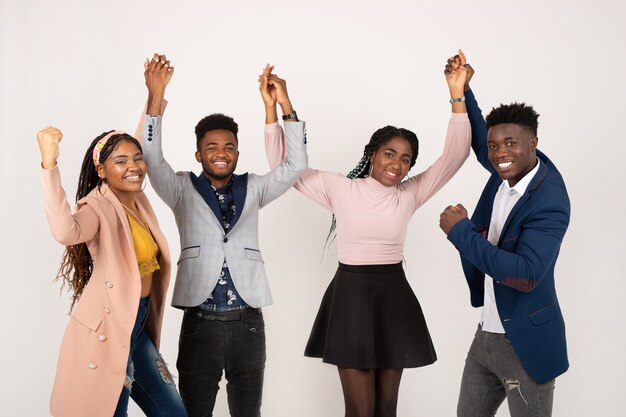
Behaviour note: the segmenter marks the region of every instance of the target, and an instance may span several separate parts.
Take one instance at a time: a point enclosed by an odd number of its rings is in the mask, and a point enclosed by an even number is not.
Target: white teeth
[[[126,180],[135,181],[140,179],[140,177],[136,175],[134,176],[129,176],[125,177]]]
[[[227,165],[226,162],[218,161],[219,162],[214,162],[214,165],[221,166],[222,166],[222,167]]]
[[[503,162],[505,163],[500,163],[497,165],[501,168],[507,168],[511,166],[512,164],[512,162]]]
[[[396,177],[399,175],[388,171],[385,171],[389,176]]]

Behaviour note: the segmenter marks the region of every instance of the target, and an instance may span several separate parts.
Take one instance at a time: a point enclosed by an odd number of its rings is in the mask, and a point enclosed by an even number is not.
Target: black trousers
[[[208,320],[187,311],[184,316],[181,329],[177,367],[179,375],[179,390],[189,417],[212,417],[215,401],[223,371],[225,371],[229,409],[232,417],[259,417],[262,400],[262,392],[266,352],[263,316],[259,309],[258,314],[243,319],[230,321]]]

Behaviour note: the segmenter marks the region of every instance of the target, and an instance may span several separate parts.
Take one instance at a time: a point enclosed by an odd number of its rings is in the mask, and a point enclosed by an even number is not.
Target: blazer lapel
[[[243,210],[247,194],[247,190],[248,172],[240,176],[238,175],[233,175],[232,191],[235,204],[236,210],[232,219],[231,224],[229,231],[233,229],[237,222],[240,217]]]
[[[198,177],[193,172],[188,172],[193,185],[198,192],[212,211],[220,225],[222,217],[218,202],[214,192],[208,180],[202,172]]]
[[[491,178],[482,193],[471,220],[476,226],[480,234],[487,240],[494,199],[502,179],[497,176]]]

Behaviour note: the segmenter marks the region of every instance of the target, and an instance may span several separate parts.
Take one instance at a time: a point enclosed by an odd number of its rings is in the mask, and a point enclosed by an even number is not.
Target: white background
[[[502,102],[527,101],[540,112],[539,147],[555,161],[568,185],[573,213],[557,267],[557,287],[567,326],[571,369],[557,380],[554,416],[623,416],[626,334],[624,330],[626,253],[623,185],[625,76],[624,27],[625,6],[622,0],[570,1],[338,1],[285,2],[207,1],[68,1],[0,0],[1,259],[2,268],[0,414],[7,416],[47,416],[59,344],[66,324],[69,299],[53,281],[63,248],[52,239],[43,213],[35,132],[52,123],[64,132],[59,165],[72,202],[83,152],[94,137],[109,129],[134,130],[146,97],[142,63],[154,50],[167,54],[177,69],[167,94],[170,104],[164,120],[164,153],[175,169],[196,171],[194,125],[205,115],[220,111],[231,115],[240,123],[240,171],[263,173],[267,170],[263,149],[263,110],[256,79],[266,61],[276,64],[278,74],[286,78],[295,110],[307,121],[311,167],[346,172],[355,165],[372,131],[388,123],[413,129],[420,139],[420,155],[413,173],[426,168],[441,152],[449,113],[448,94],[442,72],[445,59],[461,46],[477,71],[472,85],[485,112]],[[336,257],[321,255],[331,215],[292,190],[262,211],[260,238],[276,304],[264,310],[267,328],[267,365],[263,409],[264,416],[343,416],[343,401],[336,369],[302,354],[322,294],[336,268]],[[404,372],[399,401],[399,416],[454,416],[463,362],[481,312],[470,307],[469,296],[456,251],[438,228],[438,215],[446,205],[460,202],[473,209],[488,175],[471,156],[454,180],[417,212],[410,224],[405,250],[407,276],[425,312],[439,357],[435,365]],[[167,307],[162,350],[174,372],[181,311]],[[172,212],[150,191],[152,201],[175,258],[180,251]],[[220,391],[215,416],[228,416],[224,390]],[[130,416],[143,415],[133,404]],[[509,415],[504,405],[497,416]]]

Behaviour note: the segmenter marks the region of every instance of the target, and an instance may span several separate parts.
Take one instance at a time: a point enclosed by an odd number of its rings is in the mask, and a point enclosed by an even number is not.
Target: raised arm
[[[447,73],[462,65],[467,71],[467,75],[464,87],[466,107],[472,130],[472,148],[477,159],[483,167],[492,173],[496,172],[488,158],[487,141],[487,130],[484,118],[481,110],[478,105],[477,101],[470,87],[470,82],[475,72],[472,66],[466,62],[464,54],[460,51],[459,55],[449,58],[445,71]]]
[[[280,104],[283,114],[293,113],[293,108],[286,92],[286,84],[284,80],[273,78],[271,73],[274,67],[267,66],[259,77],[261,95],[266,109],[265,142],[266,155],[271,169],[279,167],[286,159],[285,139],[283,130],[277,120],[276,109],[276,103]],[[347,180],[344,175],[308,168],[296,182],[294,186],[298,191],[327,209],[332,210],[332,203],[330,186],[337,181]],[[286,119],[286,129],[290,126],[288,122],[295,119]]]
[[[460,205],[449,207],[442,213],[440,225],[447,235],[449,241],[454,244],[461,254],[479,270],[505,285],[522,292],[528,292],[536,288],[554,265],[554,260],[558,255],[563,238],[569,223],[570,209],[568,196],[564,186],[555,180],[542,187],[551,187],[548,193],[534,199],[535,208],[525,220],[520,234],[515,237],[515,251],[506,250],[492,244],[480,234],[475,225],[467,216],[467,211]],[[540,168],[547,172],[546,166]],[[550,194],[550,198],[544,197]]]
[[[56,127],[48,127],[37,133],[37,140],[41,155],[41,180],[44,198],[44,205],[50,229],[54,239],[65,245],[72,245],[85,242],[92,239],[97,235],[99,228],[99,218],[94,208],[82,204],[78,206],[76,213],[72,214],[65,192],[61,184],[57,161],[59,154],[59,143],[63,135]]]
[[[288,94],[285,80],[270,72],[274,68],[267,65],[259,79],[261,95],[266,109],[266,141],[267,139],[268,127],[278,139],[282,137],[282,131],[277,124],[276,103],[280,105],[284,113],[283,118],[285,122],[286,140],[282,142],[284,158],[266,175],[259,177],[260,205],[264,206],[286,192],[300,177],[308,167],[308,158],[306,150],[306,139],[304,122],[299,121],[294,111]]]
[[[267,63],[261,75],[259,75],[259,87],[265,110],[265,145],[266,155],[271,169],[278,167],[285,159],[286,154],[283,129],[278,122],[276,106],[278,102],[278,95],[280,91],[281,103],[281,108],[284,114],[288,114],[293,113],[293,107],[286,91],[286,82],[272,74],[274,67]],[[275,83],[274,79],[282,81]],[[272,76],[276,78],[270,80]]]
[[[164,98],[166,88],[174,72],[174,68],[170,66],[170,61],[163,55],[154,54],[145,67],[144,77],[148,91],[147,105],[141,129],[141,139],[144,157],[148,167],[148,174],[151,183],[157,194],[170,208],[174,208],[180,199],[183,191],[183,185],[186,179],[184,174],[177,174],[171,167],[164,158],[162,150],[161,133],[162,116],[166,102]]]
[[[458,171],[468,157],[471,143],[471,133],[469,121],[467,115],[463,92],[467,71],[463,65],[445,72],[446,79],[449,90],[452,114],[448,127],[443,153],[429,168],[413,177],[403,183],[406,188],[414,192],[416,208],[420,207],[446,184]]]

